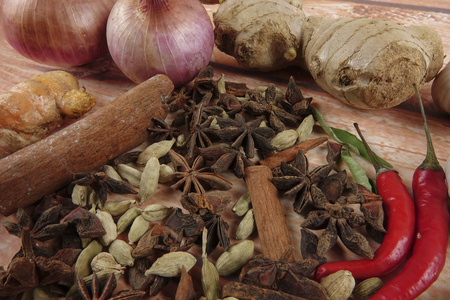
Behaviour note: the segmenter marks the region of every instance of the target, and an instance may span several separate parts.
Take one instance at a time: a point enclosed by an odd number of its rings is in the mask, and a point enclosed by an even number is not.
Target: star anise
[[[319,262],[313,259],[305,259],[294,262],[289,262],[288,260],[292,253],[293,247],[288,247],[282,257],[277,261],[273,261],[261,254],[252,257],[248,263],[242,269],[239,278],[242,283],[280,291],[308,299],[314,299],[321,300],[329,299],[326,290],[318,283],[308,278],[319,264]]]
[[[222,191],[211,191],[204,194],[194,193],[190,193],[182,197],[180,201],[183,207],[187,210],[192,214],[204,215],[207,213],[218,213],[223,212],[232,199],[231,193]]]
[[[247,157],[252,159],[256,153],[257,148],[261,154],[266,154],[272,152],[273,148],[268,139],[275,135],[275,131],[268,127],[259,127],[259,126],[263,118],[257,118],[248,122],[245,121],[244,117],[240,114],[236,114],[234,119],[220,118],[216,118],[221,129],[219,130],[215,130],[214,133],[220,140],[227,142],[232,142],[231,146],[236,149],[238,149],[242,146]]]
[[[295,82],[294,78],[291,76],[289,80],[288,86],[285,95],[284,99],[280,99],[278,102],[281,107],[286,111],[298,117],[306,116],[312,113],[312,109],[310,105],[312,101],[312,97],[305,98],[299,88]]]
[[[60,223],[60,214],[62,205],[56,205],[45,210],[40,216],[34,224],[33,219],[21,208],[17,209],[16,215],[18,222],[16,223],[3,219],[2,223],[10,234],[21,237],[23,229],[26,228],[30,231],[30,235],[33,240],[44,241],[57,237],[62,234],[67,227],[68,224],[64,222]]]
[[[348,249],[356,254],[369,259],[373,258],[373,251],[365,237],[361,234],[352,229],[364,225],[366,221],[364,216],[356,212],[347,202],[348,197],[344,196],[345,192],[345,183],[347,179],[346,172],[342,171],[328,176],[320,185],[311,187],[312,202],[316,210],[311,211],[301,225],[302,227],[310,229],[325,229],[319,237],[317,248],[317,255],[322,256],[336,244],[338,236]]]
[[[231,183],[224,178],[214,173],[208,171],[210,167],[204,167],[204,158],[201,156],[197,156],[191,167],[185,157],[170,149],[169,154],[170,158],[175,169],[175,173],[170,176],[171,180],[177,181],[170,187],[174,189],[181,189],[184,195],[185,195],[192,191],[199,193],[204,193],[209,189],[227,190],[232,187]]]
[[[217,80],[213,79],[214,74],[214,70],[211,66],[207,66],[201,69],[194,80],[194,86],[192,99],[198,104],[202,100],[203,96],[209,93],[212,94],[217,94]]]
[[[241,111],[242,111],[242,105],[235,95],[226,93],[223,93],[219,95],[219,101],[218,103],[230,117],[235,117],[233,116]]]
[[[198,237],[202,230],[205,225],[203,219],[199,215],[195,214],[189,214],[191,213],[184,214],[180,208],[177,208],[173,214],[167,221],[165,225],[170,228],[175,232],[179,234],[183,231],[183,236],[190,237]]]
[[[180,90],[176,91],[173,91],[171,96],[167,102],[168,108],[169,106],[169,111],[174,112],[184,108],[184,107],[188,105],[188,101],[192,99],[192,94],[193,90],[188,88],[187,86],[183,86]]]
[[[146,129],[150,132],[150,136],[154,138],[154,141],[169,140],[173,138],[175,138],[181,133],[180,129],[172,127],[170,126],[172,125],[167,124],[166,121],[160,118],[152,118],[152,121],[154,125],[154,127]]]
[[[277,107],[276,92],[276,88],[274,84],[270,84],[268,88],[266,89],[264,98],[258,91],[254,90],[249,91],[250,100],[242,104],[242,108],[249,113],[254,116],[258,116],[262,115],[266,118],[270,125],[276,132],[280,132],[285,130],[285,125],[293,127],[297,125],[298,119],[296,116],[291,113]]]
[[[226,221],[225,222],[220,214],[212,213],[207,213],[201,216],[204,222],[205,227],[208,231],[207,237],[206,250],[207,254],[209,254],[218,246],[216,245],[220,244],[225,252],[228,248],[230,243],[230,239],[228,233],[229,226]]]
[[[212,171],[218,174],[222,173],[229,169],[232,169],[235,176],[239,178],[243,178],[244,174],[244,169],[249,166],[253,166],[253,162],[246,157],[245,153],[239,150],[233,148],[229,148],[221,146],[213,146],[215,145],[205,148],[199,150],[199,154],[207,160],[216,162],[210,167]]]
[[[105,203],[109,192],[120,194],[137,194],[137,192],[131,185],[126,182],[113,179],[108,176],[103,172],[93,172],[89,173],[81,173],[75,174],[75,181],[72,182],[72,185],[90,186],[96,193],[102,207]]]
[[[294,196],[295,198],[293,206],[294,207],[294,211],[300,214],[311,201],[311,186],[326,177],[334,167],[334,164],[328,164],[319,166],[309,172],[308,171],[309,166],[307,157],[301,149],[292,163],[286,163],[282,162],[279,169],[280,174],[272,179],[273,184],[280,190],[285,191],[283,195],[290,196]]]
[[[139,299],[143,297],[146,293],[145,291],[125,290],[120,291],[117,295],[112,295],[117,285],[115,274],[111,273],[104,287],[101,290],[100,281],[96,273],[94,271],[92,278],[91,289],[89,290],[84,279],[80,278],[77,278],[77,286],[83,300],[89,300],[116,300],[125,299],[130,300]]]

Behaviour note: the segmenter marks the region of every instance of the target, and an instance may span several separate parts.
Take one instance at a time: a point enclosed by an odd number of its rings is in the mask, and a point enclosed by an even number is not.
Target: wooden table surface
[[[419,110],[415,99],[410,99],[396,107],[385,110],[361,110],[350,107],[333,98],[316,85],[309,74],[300,69],[292,68],[277,72],[261,73],[246,70],[237,65],[234,59],[215,49],[211,61],[217,75],[224,74],[227,81],[244,82],[251,88],[263,85],[267,86],[271,81],[285,91],[289,76],[294,76],[305,96],[313,97],[313,103],[322,113],[331,126],[347,130],[356,134],[352,124],[357,122],[374,150],[393,165],[403,179],[410,192],[413,172],[425,157],[426,142]],[[450,61],[450,0],[438,0],[422,1],[412,5],[410,0],[349,0],[345,1],[333,0],[303,0],[303,8],[307,15],[320,15],[326,17],[358,17],[362,16],[388,19],[408,25],[423,25],[435,29],[442,37],[446,55],[444,65]],[[136,85],[124,76],[108,57],[84,66],[66,69],[80,79],[81,84],[98,99],[98,104],[92,111],[99,109],[108,102]],[[21,56],[6,43],[2,31],[0,31],[0,92],[6,91],[16,83],[56,68],[39,64]],[[450,155],[450,115],[440,111],[433,105],[431,97],[431,82],[424,85],[420,92],[425,104],[429,126],[437,156],[443,167]],[[418,299],[450,299],[450,247],[448,247],[446,265],[437,282],[422,295]],[[0,265],[7,266],[12,256],[18,249],[18,239],[9,235],[1,225]],[[291,203],[285,203],[285,207],[290,229],[294,240],[294,245],[298,246],[299,225],[301,221],[297,215],[292,213]],[[312,166],[322,163],[324,149],[316,149],[308,157]],[[357,259],[356,255],[339,253],[335,255],[331,255],[329,259]],[[374,173],[373,168],[367,163],[361,161],[373,179]],[[204,5],[211,15],[219,5]],[[313,134],[320,135],[320,129]],[[166,196],[156,194],[155,198]]]

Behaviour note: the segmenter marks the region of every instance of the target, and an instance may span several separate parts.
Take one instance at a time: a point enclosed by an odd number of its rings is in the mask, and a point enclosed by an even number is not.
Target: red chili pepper
[[[399,274],[390,281],[371,298],[371,300],[384,299],[414,299],[426,290],[432,283],[436,281],[445,264],[448,235],[449,214],[447,200],[448,194],[445,182],[445,174],[438,162],[434,151],[426,120],[424,109],[419,93],[416,89],[424,122],[424,127],[427,139],[427,152],[426,157],[422,164],[415,171],[413,177],[413,194],[416,206],[416,234],[412,254],[400,274]]]
[[[411,248],[413,240],[415,222],[414,207],[413,201],[408,191],[397,172],[383,168],[375,159],[371,159],[377,171],[377,176],[376,183],[378,192],[382,199],[386,222],[386,233],[382,243],[375,253],[372,259],[365,259],[350,261],[340,261],[327,263],[323,264],[316,269],[315,278],[318,282],[323,277],[341,270],[346,270],[350,271],[355,279],[364,279],[381,276],[392,271],[404,260]],[[361,134],[360,134],[365,146],[367,144]],[[359,133],[360,133],[356,123],[355,125]],[[372,153],[368,148],[368,153]]]

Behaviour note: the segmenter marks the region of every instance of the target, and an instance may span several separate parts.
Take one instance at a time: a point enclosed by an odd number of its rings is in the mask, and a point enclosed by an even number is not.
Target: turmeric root
[[[0,158],[4,157],[30,144],[40,140],[47,136],[51,131],[62,124],[64,117],[77,118],[81,116],[91,109],[96,103],[95,98],[90,94],[80,89],[78,81],[74,76],[64,71],[52,71],[36,76],[29,80],[24,81],[16,85],[0,96]]]
[[[302,10],[302,3],[298,0],[277,1],[273,0],[226,0],[219,7],[213,17],[215,26],[215,43],[220,50],[235,57],[239,63],[251,69],[263,71],[271,71],[281,69],[287,66],[299,66],[309,71],[319,86],[336,98],[354,107],[370,109],[380,109],[394,107],[414,95],[413,83],[420,86],[434,78],[442,67],[444,58],[442,39],[435,31],[427,27],[413,26],[408,27],[386,20],[364,18],[346,19],[328,19],[315,16],[306,17]]]

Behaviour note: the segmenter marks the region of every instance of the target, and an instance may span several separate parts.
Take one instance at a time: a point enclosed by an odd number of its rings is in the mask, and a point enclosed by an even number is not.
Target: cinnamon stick
[[[272,177],[272,171],[268,166],[260,165],[247,167],[245,170],[245,179],[250,197],[251,198],[255,221],[261,246],[262,252],[265,256],[274,261],[278,261],[282,256],[288,246],[292,246],[292,240],[288,228],[284,211],[278,197],[278,191],[271,181]],[[293,262],[293,256],[289,259]]]
[[[293,295],[292,295],[279,291],[263,288],[257,286],[249,285],[237,282],[230,282],[225,284],[222,291],[222,297],[235,297],[241,300],[305,300],[307,299]]]
[[[9,215],[19,208],[32,204],[44,196],[58,190],[71,181],[75,173],[90,172],[106,163],[110,160],[142,144],[148,137],[147,127],[152,126],[151,117],[165,118],[167,113],[160,99],[170,94],[174,87],[169,78],[163,75],[156,75],[113,100],[108,105],[46,138],[20,150],[0,160],[0,212],[5,215]]]
[[[328,140],[326,136],[313,139],[307,140],[293,146],[273,155],[266,158],[260,161],[260,164],[265,165],[272,169],[279,166],[283,162],[288,162],[294,160],[299,150],[306,152],[322,144]]]

